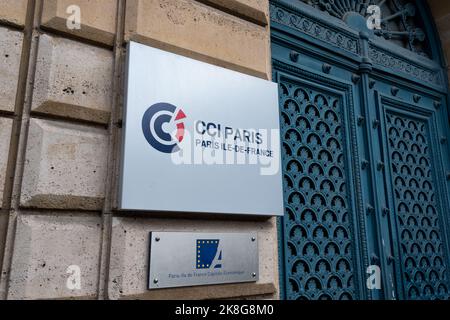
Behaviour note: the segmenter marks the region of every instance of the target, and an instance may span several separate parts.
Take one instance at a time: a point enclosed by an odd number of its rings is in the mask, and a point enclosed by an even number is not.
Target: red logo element
[[[181,143],[183,140],[184,139],[185,127],[184,123],[180,122],[181,123],[177,123],[177,132],[176,137],[179,143]],[[180,109],[176,117],[175,116],[175,121],[180,121],[185,119],[186,117],[185,113]]]

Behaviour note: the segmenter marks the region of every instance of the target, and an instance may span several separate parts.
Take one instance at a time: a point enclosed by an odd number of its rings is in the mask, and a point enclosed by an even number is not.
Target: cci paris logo
[[[161,152],[169,154],[180,151],[179,144],[184,140],[185,126],[183,121],[186,117],[185,113],[180,108],[177,113],[177,107],[168,103],[158,103],[151,106],[145,113],[142,120],[142,128],[145,138],[152,147]],[[176,134],[174,137],[170,134],[168,132],[171,126],[175,129],[176,127]]]

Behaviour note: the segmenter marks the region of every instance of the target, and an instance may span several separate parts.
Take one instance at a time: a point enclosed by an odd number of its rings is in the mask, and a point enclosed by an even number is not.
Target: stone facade
[[[0,268],[0,299],[71,299],[248,298],[253,297],[278,298],[277,228],[275,219],[248,221],[220,218],[212,220],[201,218],[156,218],[149,214],[120,214],[116,211],[117,181],[121,147],[121,108],[123,100],[123,68],[126,42],[132,40],[266,79],[271,78],[268,0],[29,0],[0,0]],[[259,234],[260,279],[258,283],[225,285],[196,288],[151,291],[146,290],[148,259],[148,232],[154,231],[249,232],[256,230]],[[444,1],[430,0],[445,48],[450,56],[450,5]],[[70,266],[78,266],[82,280],[80,288],[71,289],[67,284],[70,279]],[[68,28],[67,19],[73,16],[73,4],[82,10],[80,28]]]

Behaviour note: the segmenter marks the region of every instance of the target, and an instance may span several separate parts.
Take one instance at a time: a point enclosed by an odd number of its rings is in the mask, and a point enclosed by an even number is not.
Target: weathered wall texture
[[[278,282],[276,224],[274,219],[263,221],[246,221],[218,219],[156,218],[148,214],[120,214],[114,210],[117,190],[117,176],[120,159],[122,88],[125,43],[131,39],[267,79],[270,75],[270,54],[267,1],[253,0],[36,0],[0,0],[0,208],[0,265],[2,269],[0,281],[0,299],[80,298],[107,299],[198,298],[277,297]],[[239,284],[150,292],[146,290],[149,231],[171,231],[238,232],[259,231],[260,281],[256,284]],[[81,29],[67,29],[68,7],[78,5],[81,9]],[[67,288],[69,266],[79,266],[81,271],[81,290]]]

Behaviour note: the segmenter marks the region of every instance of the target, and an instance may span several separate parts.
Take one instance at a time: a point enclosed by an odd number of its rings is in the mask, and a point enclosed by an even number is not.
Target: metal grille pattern
[[[427,123],[402,116],[387,113],[387,126],[388,134],[397,222],[399,230],[401,259],[405,294],[407,299],[449,299],[449,292],[446,259],[443,253],[444,250],[436,196],[436,189],[433,178],[433,168],[431,162]]]
[[[355,299],[353,279],[352,238],[350,227],[350,215],[346,187],[343,133],[341,108],[342,104],[341,98],[291,83],[280,83],[280,101],[282,124],[285,203],[286,215],[284,221],[286,243],[287,299]]]

